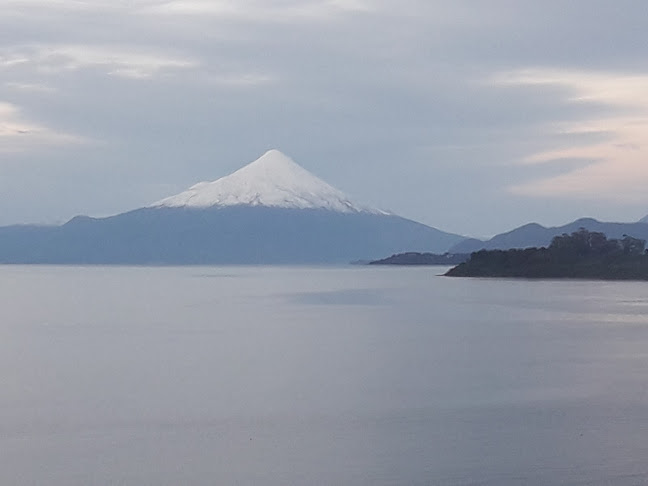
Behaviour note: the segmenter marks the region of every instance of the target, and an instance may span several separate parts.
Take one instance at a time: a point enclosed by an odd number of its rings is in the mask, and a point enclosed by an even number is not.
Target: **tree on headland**
[[[557,256],[562,256],[570,258],[574,258],[585,257],[591,255],[609,255],[619,251],[622,247],[619,241],[612,239],[608,240],[604,233],[596,232],[591,232],[581,227],[578,231],[574,232],[570,235],[566,234],[554,237],[548,249]]]
[[[624,254],[629,255],[637,255],[644,254],[645,252],[646,241],[641,239],[635,238],[624,234],[621,243]]]

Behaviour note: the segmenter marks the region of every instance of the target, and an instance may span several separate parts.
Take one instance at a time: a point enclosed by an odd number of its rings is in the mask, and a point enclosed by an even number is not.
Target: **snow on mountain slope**
[[[297,164],[290,158],[279,151],[274,149],[268,151],[258,159],[229,175],[212,182],[201,182],[178,194],[153,203],[150,207],[188,207],[199,208],[247,205],[299,209],[323,209],[345,213],[358,212],[378,214],[389,214],[389,213],[357,204],[349,199],[346,195],[315,176]]]

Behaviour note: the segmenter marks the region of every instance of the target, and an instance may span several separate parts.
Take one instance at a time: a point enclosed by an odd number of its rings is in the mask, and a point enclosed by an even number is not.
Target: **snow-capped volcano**
[[[63,225],[54,227],[0,227],[0,263],[165,264],[254,264],[341,263],[365,259],[375,259],[406,251],[442,253],[465,238],[388,213],[357,204],[344,194],[307,171],[277,150],[270,150],[257,160],[230,175],[212,182],[202,182],[181,193],[148,206],[105,218],[75,217]]]
[[[190,207],[197,208],[239,206],[259,206],[295,209],[322,209],[345,213],[358,213],[389,214],[385,212],[357,204],[343,193],[304,169],[283,153],[274,149],[268,151],[256,160],[233,173],[212,182],[201,182],[178,194],[153,203],[150,207]]]

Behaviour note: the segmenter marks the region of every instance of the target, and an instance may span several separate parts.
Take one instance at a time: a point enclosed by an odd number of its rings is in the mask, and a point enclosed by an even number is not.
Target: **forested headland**
[[[446,276],[485,277],[558,278],[600,279],[619,280],[648,280],[648,258],[645,240],[626,235],[620,239],[608,239],[604,233],[591,232],[582,228],[571,234],[565,234],[555,237],[548,247],[505,250],[483,250],[472,253],[469,260],[456,266],[447,272]]]

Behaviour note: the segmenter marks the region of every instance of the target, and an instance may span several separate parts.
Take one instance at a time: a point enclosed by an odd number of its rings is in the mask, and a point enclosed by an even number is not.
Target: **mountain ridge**
[[[591,231],[604,233],[608,238],[621,238],[625,235],[648,240],[648,225],[644,222],[625,223],[611,222],[602,222],[590,217],[584,217],[561,226],[546,227],[536,223],[528,223],[507,232],[501,233],[488,240],[481,240],[473,238],[469,238],[458,243],[449,250],[453,253],[469,253],[481,250],[506,250],[516,248],[545,247],[549,245],[554,237],[564,234],[570,234],[582,228]]]
[[[463,238],[398,216],[367,213],[344,213],[318,209],[294,209],[263,207],[230,206],[223,208],[142,208],[106,218],[76,217],[60,227],[0,227],[0,263],[13,263],[185,265],[214,264],[240,264],[343,263],[365,258],[380,258],[385,255],[408,250],[442,252]]]

